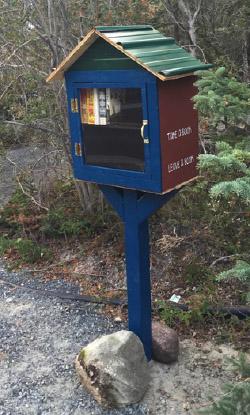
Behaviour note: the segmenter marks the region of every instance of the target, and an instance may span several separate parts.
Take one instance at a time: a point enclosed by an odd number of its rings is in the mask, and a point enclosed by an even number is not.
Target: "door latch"
[[[149,144],[149,138],[144,136],[144,132],[145,126],[149,125],[148,124],[148,120],[143,120],[143,123],[141,129],[141,137],[143,138],[144,144]]]

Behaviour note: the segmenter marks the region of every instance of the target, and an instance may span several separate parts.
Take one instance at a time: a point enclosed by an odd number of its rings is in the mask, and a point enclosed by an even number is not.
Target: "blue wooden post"
[[[128,300],[128,310],[129,330],[133,331],[141,339],[148,360],[152,359],[152,340],[151,317],[151,292],[150,271],[149,248],[149,231],[148,220],[149,216],[174,196],[178,191],[178,189],[164,195],[139,192],[135,190],[129,190],[100,184],[100,188],[110,203],[117,212],[124,223],[125,231],[125,241],[126,263]]]
[[[137,192],[132,190],[124,190],[124,216],[125,238],[126,265],[127,279],[128,305],[128,322],[129,330],[133,331],[142,341],[147,358],[151,361],[152,355],[152,339],[151,316],[151,292],[150,271],[149,248],[149,239],[148,218],[140,222],[138,215],[138,199]]]

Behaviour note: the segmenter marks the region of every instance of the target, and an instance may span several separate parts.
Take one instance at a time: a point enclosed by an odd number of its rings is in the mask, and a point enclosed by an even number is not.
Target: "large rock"
[[[141,400],[147,389],[149,382],[149,373],[148,364],[141,341],[133,332],[123,330],[110,335],[103,336],[91,343],[86,347],[82,349],[76,359],[75,366],[82,383],[100,404],[106,407],[116,407],[135,403]]]
[[[152,349],[153,359],[162,363],[172,363],[178,359],[179,349],[179,342],[177,334],[174,330],[159,322],[152,322]]]

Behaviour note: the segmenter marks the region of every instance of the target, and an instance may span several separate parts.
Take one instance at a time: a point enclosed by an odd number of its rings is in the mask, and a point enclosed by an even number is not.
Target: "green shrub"
[[[217,401],[213,401],[212,406],[208,408],[201,410],[197,413],[205,415],[249,415],[250,411],[250,364],[247,360],[245,355],[241,354],[238,359],[231,359],[230,361],[232,365],[233,370],[238,372],[239,376],[239,380],[235,383],[224,385],[223,390],[223,394],[221,398]]]
[[[11,239],[4,237],[0,237],[0,255],[4,255],[10,248],[16,251],[19,257],[21,262],[30,263],[34,263],[39,261],[43,259],[47,260],[51,258],[51,252],[46,248],[39,245],[35,242],[31,240],[27,239],[20,238],[16,239]]]
[[[183,275],[184,279],[190,283],[195,285],[203,282],[208,280],[211,275],[211,273],[207,267],[198,260],[196,259],[192,259],[185,267],[185,269]]]
[[[160,316],[167,326],[174,328],[178,327],[180,323],[186,326],[190,326],[191,324],[198,323],[203,320],[204,314],[207,310],[207,305],[205,301],[198,305],[195,305],[187,311],[184,311],[178,308],[173,305],[169,304],[164,301],[158,301],[157,304],[159,308],[160,312]]]
[[[0,256],[4,255],[6,251],[13,247],[14,245],[14,241],[10,239],[3,237],[0,236]]]
[[[80,218],[73,213],[75,212],[68,212],[66,213],[64,208],[51,209],[48,214],[44,218],[40,230],[47,236],[53,237],[70,236],[68,237],[84,234],[90,237],[94,229],[94,225],[89,217],[84,217]]]
[[[226,126],[234,125],[241,121],[245,121],[249,113],[250,105],[250,90],[247,84],[243,82],[240,82],[234,77],[227,75],[225,67],[221,67],[216,70],[204,71],[198,71],[197,73],[200,77],[196,83],[196,85],[199,89],[199,93],[194,98],[195,104],[201,114],[209,119],[209,124],[214,126],[222,120]]]
[[[235,266],[228,270],[222,272],[216,277],[217,281],[221,281],[236,280],[240,281],[241,283],[245,283],[247,286],[248,291],[250,286],[250,264],[245,261],[241,260],[237,260]],[[250,302],[250,290],[246,294],[246,300],[249,304]]]

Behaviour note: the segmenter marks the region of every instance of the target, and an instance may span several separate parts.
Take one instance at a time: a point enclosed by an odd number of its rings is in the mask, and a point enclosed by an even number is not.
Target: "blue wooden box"
[[[162,194],[179,187],[197,177],[196,164],[198,145],[197,115],[190,100],[194,94],[193,84],[194,80],[193,74],[195,70],[211,67],[202,63],[176,44],[173,38],[166,37],[150,26],[124,26],[122,27],[98,27],[92,30],[48,78],[48,81],[65,78],[68,102],[69,125],[71,134],[73,166],[74,174],[77,179],[103,184]],[[96,113],[100,110],[100,101],[105,98],[108,115],[104,120]],[[95,106],[95,121],[93,123],[91,112]],[[176,133],[176,140],[172,139]]]

